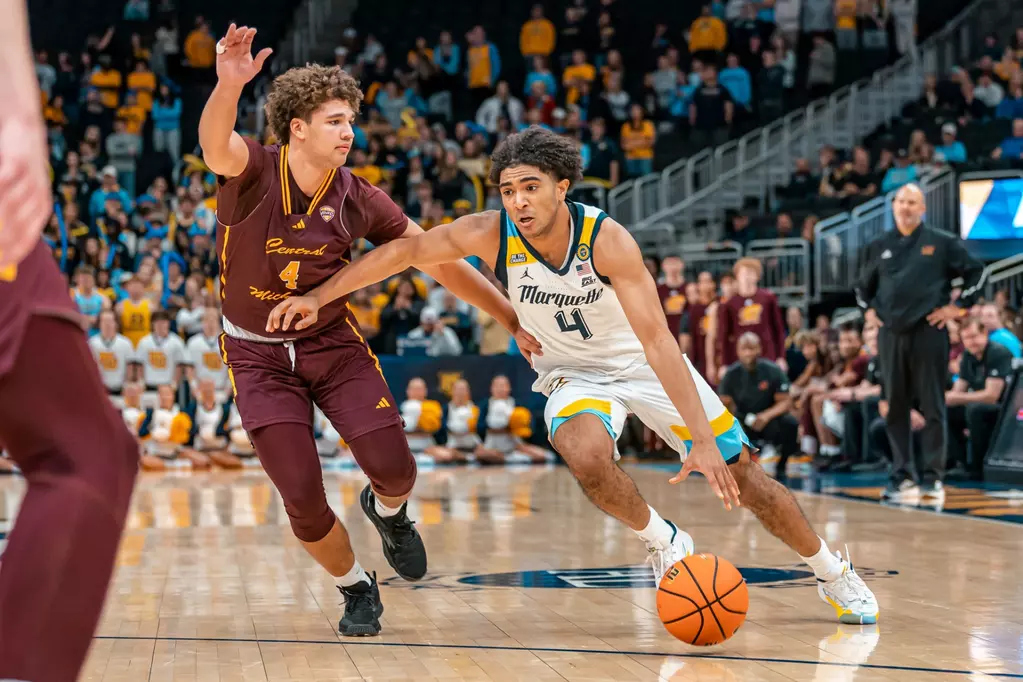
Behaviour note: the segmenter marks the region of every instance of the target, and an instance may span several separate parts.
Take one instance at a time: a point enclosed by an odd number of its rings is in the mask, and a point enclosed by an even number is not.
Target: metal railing
[[[810,244],[800,238],[753,240],[746,247],[745,256],[761,261],[763,268],[761,282],[763,287],[771,290],[780,297],[808,299],[811,292]]]
[[[671,223],[682,236],[699,224],[710,223],[711,232],[720,227],[726,210],[742,208],[747,197],[764,198],[774,185],[784,182],[791,171],[793,159],[801,157],[813,158],[822,144],[850,146],[881,125],[900,115],[903,107],[921,94],[924,73],[940,72],[969,54],[972,48],[970,19],[979,16],[983,8],[998,6],[998,0],[979,0],[964,11],[943,30],[918,47],[919,57],[907,55],[893,65],[875,73],[871,79],[842,88],[826,99],[814,102],[804,109],[791,112],[783,119],[687,161],[685,165],[673,164],[658,175],[662,186],[658,194],[658,211],[645,214],[652,202],[639,200],[635,186],[646,181],[643,177],[621,191],[619,203],[612,202],[611,209],[626,208],[613,216],[631,228],[658,223]]]
[[[881,234],[893,227],[891,204],[895,191],[857,206],[852,212],[837,215],[816,225],[813,249],[813,257],[816,264],[813,294],[817,298],[825,294],[849,292],[855,285],[862,266],[866,245]],[[929,227],[951,234],[955,233],[958,216],[956,205],[957,199],[956,174],[950,169],[944,169],[924,179],[921,185],[927,207],[926,220]]]
[[[696,274],[702,272],[710,272],[716,279],[727,272],[732,272],[737,261],[743,257],[743,248],[739,243],[729,241],[715,244],[679,244],[675,241],[673,232],[671,245],[658,250],[659,257],[678,256],[684,261],[686,269],[695,278]],[[661,229],[670,229],[669,225]]]
[[[987,278],[985,284],[985,292],[984,296],[987,301],[992,301],[997,291],[1005,291],[1011,304],[1023,297],[1023,253],[997,262],[987,266]]]

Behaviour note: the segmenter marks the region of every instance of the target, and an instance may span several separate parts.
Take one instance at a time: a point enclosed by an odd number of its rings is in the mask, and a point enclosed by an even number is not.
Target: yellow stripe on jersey
[[[579,241],[579,246],[586,245],[592,252],[592,244],[594,229],[596,225],[597,214],[590,214],[587,210],[587,214],[583,216],[581,233]]]
[[[229,365],[226,347],[226,340],[227,336],[226,333],[222,332],[219,339],[220,343],[221,356],[225,366],[228,368],[228,375],[232,388],[233,395],[237,396],[237,389],[233,370]]]
[[[306,214],[308,216],[312,216],[314,210],[331,186],[336,176],[337,170],[332,168],[326,175],[320,186],[314,195]],[[297,224],[292,227],[296,230],[303,229],[306,227],[304,217]]]
[[[351,315],[355,315],[352,311],[350,303],[345,303],[348,308],[349,315],[346,315],[346,321],[359,340],[365,347],[369,355],[372,359],[376,368],[382,377],[384,376],[380,362],[377,356],[373,352],[363,336],[359,331],[358,327],[352,322]]]
[[[506,239],[506,261],[505,265],[508,267],[523,265],[538,262],[526,248],[521,238],[517,236],[508,235]]]
[[[279,176],[281,184],[283,212],[286,217],[291,214],[291,201],[287,167],[288,145],[283,145],[279,151]]]
[[[720,415],[709,422],[714,436],[718,437],[725,433],[732,427],[735,422],[735,417],[727,410]],[[672,425],[671,429],[682,441],[692,441],[691,432],[686,426]]]
[[[224,227],[224,236],[221,256],[220,279],[221,289],[220,294],[222,302],[226,296],[226,257],[230,231],[230,226],[226,225]]]
[[[611,405],[610,401],[588,398],[584,398],[572,402],[560,410],[555,418],[564,418],[571,417],[586,410],[592,410],[611,416]]]

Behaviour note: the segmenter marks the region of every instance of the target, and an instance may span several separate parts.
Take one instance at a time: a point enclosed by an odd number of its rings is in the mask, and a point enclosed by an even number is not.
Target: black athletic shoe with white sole
[[[412,521],[407,517],[407,503],[403,504],[399,512],[395,516],[381,517],[375,509],[375,498],[369,484],[360,494],[360,502],[364,512],[372,522],[381,536],[383,552],[388,563],[400,577],[407,581],[416,581],[424,577],[427,571],[427,556],[424,544]]]
[[[381,630],[379,619],[384,611],[380,596],[375,573],[372,573],[370,583],[361,582],[351,586],[339,588],[345,600],[345,611],[338,628],[341,635],[347,637],[370,636],[378,635]]]

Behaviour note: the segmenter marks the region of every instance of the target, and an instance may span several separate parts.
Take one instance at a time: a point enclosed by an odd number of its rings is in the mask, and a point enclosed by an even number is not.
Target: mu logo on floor
[[[470,590],[499,587],[526,588],[545,588],[566,589],[570,588],[609,589],[654,588],[655,584],[649,566],[643,565],[601,568],[579,569],[554,569],[485,574],[459,574],[434,576],[422,582],[408,583],[396,578],[385,580],[381,584],[395,586],[405,585],[410,589],[446,588],[459,587]],[[816,584],[813,573],[802,564],[777,568],[759,567],[738,567],[749,585],[767,588],[782,588],[811,586]],[[880,578],[898,575],[898,571],[873,569],[857,566],[857,572],[865,578]]]

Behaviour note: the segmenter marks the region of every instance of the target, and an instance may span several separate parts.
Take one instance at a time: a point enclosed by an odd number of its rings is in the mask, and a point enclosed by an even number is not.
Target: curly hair
[[[293,67],[276,78],[271,86],[265,106],[265,112],[270,130],[281,144],[290,142],[290,122],[297,117],[309,123],[312,113],[319,107],[330,100],[344,100],[358,113],[363,98],[363,94],[356,80],[337,66],[326,66],[308,63],[305,67]]]
[[[566,179],[573,183],[582,179],[582,161],[580,152],[574,140],[557,134],[549,130],[534,125],[519,133],[510,135],[498,145],[491,157],[490,181],[495,184],[499,183],[501,173],[507,168],[520,165],[534,166],[544,173],[552,175],[559,181]]]

